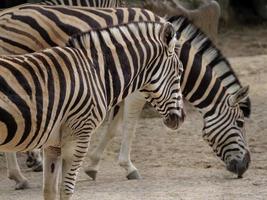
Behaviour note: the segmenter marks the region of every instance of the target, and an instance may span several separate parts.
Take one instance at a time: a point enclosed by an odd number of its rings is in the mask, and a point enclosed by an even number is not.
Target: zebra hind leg
[[[85,173],[94,180],[96,179],[96,176],[99,169],[100,162],[107,144],[113,139],[116,133],[122,130],[123,110],[123,102],[121,102],[121,103],[111,110],[109,114],[108,124],[108,128],[107,129],[101,136],[100,141],[98,145],[92,152],[89,156],[90,160],[90,164],[84,169]]]
[[[125,169],[127,173],[127,179],[131,180],[136,179],[140,179],[141,177],[138,171],[138,170],[133,164],[130,157],[132,141],[133,141],[138,120],[145,103],[146,102],[143,97],[140,93],[135,93],[125,100],[124,114],[123,123],[124,125],[121,145],[119,157],[119,165]]]
[[[27,157],[28,155],[26,162],[26,164],[30,169],[31,167],[34,172],[39,172],[43,171],[43,165],[42,160],[41,151],[37,149],[30,151],[27,152]]]
[[[14,180],[16,183],[15,189],[18,190],[26,189],[29,188],[29,184],[28,181],[21,172],[20,168],[17,161],[16,153],[5,153],[6,156],[7,166],[8,171],[7,171],[9,179]]]

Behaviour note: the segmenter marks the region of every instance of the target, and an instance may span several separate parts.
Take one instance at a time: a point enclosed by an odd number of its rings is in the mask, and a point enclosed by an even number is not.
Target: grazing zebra
[[[0,53],[5,54],[18,54],[35,51],[55,45],[64,46],[71,35],[80,32],[89,30],[93,28],[99,28],[120,23],[125,23],[131,21],[145,21],[149,20],[158,21],[160,19],[151,12],[135,8],[100,9],[80,8],[69,8],[42,6],[23,6],[7,10],[0,17]],[[213,65],[204,65],[200,62],[192,62],[192,58],[188,64],[187,61],[188,57],[195,48],[196,55],[202,54],[205,55],[203,51],[198,52],[197,43],[192,43],[192,46],[190,40],[186,40],[186,34],[184,37],[180,37],[177,44],[180,45],[183,53],[178,54],[185,66],[192,64],[195,69],[202,69],[202,67],[209,67],[214,65],[213,71],[217,72],[221,68],[225,70],[228,69],[227,75],[236,79],[236,82],[241,86],[231,67],[227,61],[222,58],[220,63],[218,58],[217,63],[213,63]],[[137,116],[133,113],[139,113],[139,110],[135,111],[131,104],[136,104],[133,96],[127,100],[122,105],[126,104],[129,109],[127,109],[123,119],[126,127],[130,127],[126,130],[134,130],[134,122],[133,124],[126,123],[130,120],[136,120]],[[128,159],[124,157],[121,162],[124,166],[127,159],[127,171],[128,177],[135,178],[130,174],[135,174],[136,168],[131,164],[133,163],[128,164]],[[121,118],[119,111],[110,125],[109,133],[114,134],[118,126],[115,122]],[[97,169],[98,163],[101,153],[98,152],[103,151],[106,144],[101,144],[102,149],[97,151],[99,155],[92,156],[95,166],[95,172]],[[128,141],[128,137],[124,137],[122,145],[128,144],[128,146],[123,146],[124,152],[129,146]],[[192,29],[186,29],[188,34],[194,30],[192,25],[188,24]],[[185,82],[185,87],[191,83],[189,82]],[[250,104],[247,104],[247,109],[250,110]],[[142,102],[137,108],[142,107]],[[113,137],[107,133],[107,137]],[[21,177],[22,174],[16,173]],[[13,25],[9,27],[8,23]],[[208,40],[205,44],[209,44]],[[246,114],[245,109],[243,114]],[[132,125],[133,127],[128,126]]]
[[[58,173],[62,172],[60,199],[71,199],[74,192],[75,183],[78,171],[87,152],[91,135],[94,131],[103,121],[109,110],[133,92],[139,90],[163,117],[165,125],[172,129],[178,129],[184,119],[183,105],[180,87],[180,79],[183,69],[182,65],[175,51],[176,37],[174,30],[171,24],[167,22],[157,22],[134,22],[77,34],[69,39],[67,47],[56,47],[35,53],[15,56],[1,56],[0,61],[0,112],[1,120],[0,151],[25,151],[37,148],[44,148],[44,199],[56,199],[57,193]]]
[[[98,7],[118,7],[123,5],[123,1],[121,0],[43,0],[38,4],[45,5],[59,5],[76,6],[81,6]]]
[[[204,120],[203,137],[213,149],[217,156],[225,162],[227,169],[241,176],[247,170],[250,160],[250,154],[243,134],[244,130],[244,115],[249,117],[250,111],[250,102],[247,97],[248,87],[242,87],[235,74],[230,73],[231,68],[230,64],[208,38],[197,28],[188,21],[185,17],[180,16],[170,19],[175,26],[177,33],[177,44],[179,47],[179,57],[183,64],[184,70],[181,81],[181,86],[183,95],[186,100],[201,112]],[[92,179],[96,179],[96,175],[99,168],[100,161],[105,148],[109,142],[115,135],[117,131],[122,130],[122,124],[119,122],[123,121],[125,129],[123,135],[119,157],[119,164],[126,170],[128,179],[138,179],[141,177],[137,169],[133,164],[130,158],[132,140],[134,137],[137,121],[143,108],[145,101],[136,94],[130,101],[125,100],[117,114],[114,118],[109,121],[108,130],[103,134],[97,147],[90,154],[91,163],[86,167],[85,171]],[[123,112],[123,106],[132,112]]]

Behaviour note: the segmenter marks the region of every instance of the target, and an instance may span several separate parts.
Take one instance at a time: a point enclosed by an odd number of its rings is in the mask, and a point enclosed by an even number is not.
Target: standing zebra
[[[124,23],[128,21],[141,21],[152,18],[156,21],[159,19],[152,14],[153,13],[143,11],[140,9],[128,9],[120,10],[116,13],[112,13],[113,10],[101,11],[92,12],[92,9],[72,9],[72,13],[71,17],[73,21],[78,23],[73,26],[67,26],[64,20],[68,21],[69,13],[68,14],[69,9],[48,10],[47,8],[42,10],[41,6],[30,9],[27,5],[16,8],[6,9],[1,12],[1,21],[0,30],[4,32],[0,32],[0,54],[21,54],[36,51],[53,46],[65,46],[70,36],[78,32],[90,30],[92,28],[98,28],[105,27],[109,25],[115,25],[119,23]],[[8,173],[9,178],[16,181],[15,189],[23,189],[28,187],[28,181],[22,174],[18,165],[15,153],[6,153]],[[39,150],[34,150],[29,152],[28,151],[27,165],[35,171],[40,171],[42,168],[42,159]],[[53,4],[61,3],[67,5],[96,5],[92,3],[97,1],[80,0],[82,1],[66,1],[62,2],[50,0],[52,1],[43,1],[42,4],[48,4],[54,2]],[[108,6],[117,6],[120,1],[109,1],[99,0],[97,5]],[[51,22],[53,22],[47,27],[46,25],[49,21],[49,14],[54,15]],[[61,28],[62,30],[53,29],[54,21],[59,24],[54,25]],[[62,31],[66,33],[59,36],[58,34]],[[25,16],[28,10],[31,15]],[[58,16],[62,20],[60,21],[56,20]],[[95,18],[101,22],[95,22]],[[120,18],[124,20],[121,21],[117,20]],[[16,16],[12,16],[13,11],[14,15],[19,14]],[[37,20],[39,24],[33,22]],[[45,32],[43,26],[47,28]],[[27,22],[28,17],[28,16],[31,18]],[[27,10],[23,9],[27,6]],[[42,11],[46,11],[46,13],[42,13]],[[133,18],[129,20],[127,17]],[[37,31],[38,33],[31,35]],[[38,11],[39,15],[35,13]],[[17,16],[20,15],[19,20]],[[20,11],[16,13],[19,9]],[[25,46],[26,44],[30,46]]]
[[[126,23],[132,21],[145,21],[149,20],[156,21],[160,21],[160,19],[152,13],[148,11],[136,8],[99,9],[65,7],[67,8],[59,7],[40,6],[37,5],[33,6],[23,6],[7,10],[0,15],[0,53],[5,54],[18,54],[37,51],[50,46],[65,46],[70,36],[78,32],[86,31],[91,29],[104,27],[121,23]],[[195,56],[203,56],[208,57],[206,51],[199,51],[201,42],[196,42],[192,43],[193,39],[187,37],[192,36],[196,37],[200,32],[195,32],[196,29],[190,24],[183,23],[181,27],[188,28],[183,31],[180,27],[179,31],[183,33],[178,39],[178,44],[181,50],[179,56],[185,67],[189,66],[198,71],[202,69],[213,67],[213,71],[220,73],[220,69],[229,71],[224,76],[226,81],[228,76],[237,84],[224,85],[228,87],[239,85],[239,90],[241,86],[230,65],[224,58],[219,56],[212,64],[202,64],[198,59],[194,59]],[[135,104],[134,96],[124,102],[129,109],[126,112],[123,120],[129,130],[134,130],[134,127],[130,127],[128,123],[129,119],[136,121],[137,117],[134,113],[139,113],[139,110],[135,111],[131,104]],[[122,164],[127,168],[127,174],[131,179],[136,177],[135,173],[136,169],[131,162],[129,165],[125,155],[122,160]],[[117,114],[112,122],[108,131],[115,134],[117,125],[115,125],[116,120],[122,117],[116,112]],[[21,173],[15,173],[18,185],[20,184],[23,177]],[[126,150],[129,146],[127,137],[123,139],[122,144],[127,145]],[[94,159],[97,167],[100,155],[100,153],[94,157]],[[246,109],[250,111],[250,105],[248,100],[245,111],[240,107],[246,115]],[[209,40],[201,47],[209,47]],[[184,82],[185,86],[191,85],[190,79],[188,82]],[[213,46],[213,52],[218,52]],[[103,151],[105,144],[103,145],[101,151]],[[211,94],[216,94],[211,91]],[[125,165],[126,160],[128,165]],[[140,105],[142,109],[142,103]]]
[[[79,6],[100,7],[116,7],[124,5],[122,0],[78,0],[80,1],[72,0],[44,0],[39,3],[39,4],[44,5],[58,5]],[[19,166],[17,162],[16,155],[15,153],[6,153],[6,154],[8,173],[9,178],[15,180],[16,182],[16,189],[21,189],[28,188],[29,185],[27,179],[21,174]],[[26,162],[27,166],[37,172],[42,170],[42,160],[41,155],[39,150],[35,150],[27,152],[27,160]]]
[[[64,200],[71,199],[73,192],[78,171],[87,152],[91,135],[94,131],[103,121],[109,110],[133,92],[139,90],[164,118],[164,124],[171,129],[178,129],[184,119],[183,110],[183,105],[180,87],[180,78],[183,70],[182,65],[175,51],[176,37],[172,25],[167,22],[150,22],[134,22],[82,33],[73,36],[68,43],[68,47],[56,47],[35,53],[18,56],[1,56],[0,61],[0,112],[1,120],[0,151],[25,151],[37,148],[44,148],[44,199],[51,200],[57,198],[58,173],[62,172],[60,199]]]
[[[171,18],[171,22],[175,25],[175,29],[177,32],[177,44],[179,47],[179,55],[184,67],[184,72],[182,76],[181,83],[182,92],[185,99],[201,112],[204,120],[203,137],[209,144],[220,159],[224,161],[228,170],[241,176],[247,170],[250,160],[250,154],[243,134],[244,130],[244,116],[249,116],[250,112],[250,102],[247,97],[248,89],[247,87],[242,88],[240,83],[235,74],[230,73],[231,67],[228,61],[224,58],[220,52],[204,34],[184,17],[180,16]],[[90,154],[91,164],[84,170],[94,181],[99,167],[100,161],[105,148],[115,135],[117,131],[122,129],[122,124],[118,122],[124,121],[124,126],[127,131],[124,131],[119,156],[119,165],[126,170],[128,179],[138,179],[141,177],[137,169],[133,164],[130,157],[132,140],[134,137],[137,121],[145,103],[144,99],[140,95],[136,94],[129,101],[125,100],[121,105],[117,115],[109,121],[108,130],[103,134],[97,147]],[[130,110],[132,112],[123,112],[123,108]]]

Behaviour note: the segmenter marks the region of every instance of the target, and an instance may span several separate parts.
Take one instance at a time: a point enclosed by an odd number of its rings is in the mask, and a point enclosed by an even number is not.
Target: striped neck
[[[225,88],[229,94],[235,94],[242,86],[239,80],[227,59],[225,58],[212,42],[201,30],[196,27],[186,18],[182,16],[177,16],[179,17],[174,17],[169,20],[175,27],[177,31],[178,41],[177,45],[180,46],[180,58],[184,66],[191,68],[194,68],[195,75],[191,75],[185,74],[185,79],[189,78],[192,83],[200,79],[198,75],[197,77],[197,73],[201,73],[203,71],[207,68],[211,68],[216,74],[217,78],[221,80],[221,83]],[[251,107],[249,97],[243,101],[239,103],[240,107],[243,111],[244,115],[248,117],[250,114]]]
[[[215,73],[212,72],[207,69],[208,70],[203,74],[205,75],[198,78],[202,80],[193,83],[188,79],[185,87],[182,87],[182,91],[185,99],[188,101],[197,108],[202,115],[203,115],[204,119],[209,116],[213,115],[216,110],[220,109],[221,106],[228,106],[229,108],[228,99],[229,99],[231,95],[227,92],[226,88],[222,85],[221,80],[216,77]],[[184,77],[182,76],[181,84],[184,85],[184,81],[185,81]],[[188,88],[192,87],[190,92],[188,92]],[[187,70],[185,67],[185,74]],[[195,72],[190,72],[193,73]],[[195,84],[198,83],[200,84]]]
[[[145,22],[143,23],[133,23],[106,28],[79,34],[71,38],[67,46],[83,49],[87,54],[104,86],[106,93],[107,110],[108,110],[119,102],[131,93],[143,87],[149,80],[150,74],[156,71],[153,67],[159,63],[163,55],[163,50],[160,36],[162,24],[153,22]]]

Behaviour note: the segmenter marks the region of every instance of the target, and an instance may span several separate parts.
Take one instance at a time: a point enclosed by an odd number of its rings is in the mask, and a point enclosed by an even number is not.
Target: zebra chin
[[[165,126],[172,130],[177,130],[181,126],[185,119],[186,115],[183,109],[182,109],[181,113],[173,112],[168,113],[166,117],[164,117],[163,121]]]
[[[228,161],[226,166],[227,170],[238,175],[238,178],[242,178],[242,176],[246,171],[249,168],[250,160],[251,162],[250,153],[251,152],[247,151],[244,156],[243,159],[237,158],[239,159],[235,158],[234,158]]]

